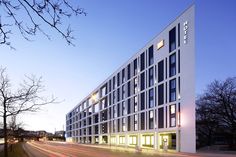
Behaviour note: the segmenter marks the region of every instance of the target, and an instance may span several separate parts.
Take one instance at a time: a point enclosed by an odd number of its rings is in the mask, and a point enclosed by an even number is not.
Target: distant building
[[[179,16],[161,32],[138,52],[95,89],[66,115],[66,129],[67,141],[82,143],[103,144],[144,148],[150,148],[160,150],[173,150],[183,152],[196,152],[195,119],[195,60],[194,5]]]
[[[65,131],[61,130],[62,131],[55,131],[54,136],[57,137],[65,137]]]

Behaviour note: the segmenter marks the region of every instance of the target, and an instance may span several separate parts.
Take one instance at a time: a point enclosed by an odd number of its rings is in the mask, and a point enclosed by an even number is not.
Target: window
[[[149,84],[148,82],[149,86],[149,87],[154,85],[154,72],[153,67],[149,69]]]
[[[129,145],[137,145],[137,136],[133,135],[135,136],[129,136]]]
[[[141,57],[140,61],[141,59],[140,63],[141,61],[140,67],[140,71],[144,70],[145,68],[145,52],[142,53],[140,59]]]
[[[143,111],[141,114],[141,128],[139,129],[144,130],[145,128],[145,113]]]
[[[127,96],[129,97],[131,95],[130,88],[130,80],[127,84]]]
[[[127,120],[128,118],[127,127],[127,131],[131,131],[131,117],[129,115],[128,117]]]
[[[136,113],[134,116],[134,131],[137,131],[138,129],[138,115]]]
[[[150,46],[148,50],[148,54],[149,60],[148,58],[149,64],[149,66],[153,64],[154,63],[153,50],[153,45],[151,47]]]
[[[169,88],[169,101],[172,102],[176,100],[176,79],[172,79],[171,81],[170,79]]]
[[[122,116],[126,115],[127,113],[125,103],[125,101],[123,101],[122,104]]]
[[[107,106],[106,98],[105,98],[101,101],[101,105],[102,109],[105,109]]]
[[[130,64],[128,64],[127,69],[127,80],[129,80],[131,76],[130,69]]]
[[[149,147],[153,147],[154,143],[154,136],[152,135],[143,135],[142,138],[142,145],[145,146]]]
[[[121,101],[120,100],[120,89],[122,88],[117,88],[117,102]]]
[[[170,105],[169,108],[170,112],[169,110],[170,116],[169,114],[170,120],[170,127],[175,127],[176,125],[176,105],[174,104],[175,105]]]
[[[101,126],[101,133],[103,134],[107,133],[107,123],[102,123]]]
[[[137,73],[137,60],[136,58],[133,62],[134,68],[134,75],[138,74]]]
[[[141,73],[140,77],[141,77],[140,87],[141,91],[145,89],[145,72]]]
[[[115,75],[113,78],[113,91],[116,87],[116,84]]]
[[[154,89],[153,88],[149,90],[149,108],[155,107],[154,106]]]
[[[125,69],[123,69],[122,72],[122,83],[126,82],[125,81]]]
[[[123,85],[122,88],[122,99],[126,98],[125,97],[125,85]]]
[[[116,126],[117,128],[116,121],[116,120],[111,121],[113,122],[113,133],[117,132],[116,131]]]
[[[169,57],[169,77],[171,77],[175,75],[176,73],[176,54],[175,53],[173,54]]]
[[[105,110],[101,112],[101,121],[103,121],[107,120],[108,116],[107,118],[107,110]]]
[[[171,52],[176,49],[176,27],[175,27],[170,31],[169,32],[169,52]]]
[[[107,90],[106,85],[102,87],[101,92],[101,97],[103,97],[107,94]]]
[[[118,102],[117,107],[117,117],[121,116],[120,115],[120,104]]]
[[[111,80],[109,80],[109,92],[111,92]]]
[[[127,102],[127,113],[130,114],[131,112],[131,106],[130,99],[128,99]]]
[[[178,48],[180,45],[180,23],[178,23]]]
[[[117,73],[117,86],[121,85],[120,84],[120,73]]]
[[[92,113],[92,107],[89,107],[88,111],[88,115],[91,115]]]
[[[158,65],[158,82],[160,82],[164,80],[164,60],[163,60],[159,62]]]
[[[126,119],[124,118],[122,118],[122,130],[123,132],[126,131]]]
[[[125,136],[120,136],[119,139],[119,144],[125,144]]]
[[[158,86],[158,105],[162,105],[164,102],[164,84],[162,84]]]
[[[99,103],[98,103],[94,105],[94,111],[95,113],[99,111]]]
[[[120,132],[120,119],[118,119],[117,122],[117,132]]]
[[[180,73],[180,50],[178,50],[178,73]]]
[[[116,101],[116,94],[114,90],[113,93],[113,105]]]
[[[111,137],[111,144],[116,144],[116,137],[114,136],[115,137]]]
[[[149,112],[149,129],[153,129],[154,127],[154,111],[152,110],[150,111]]]
[[[159,108],[158,111],[158,128],[164,128],[164,108],[162,107],[163,108]]]
[[[141,93],[141,94],[140,107],[141,105],[140,109],[143,110],[145,109],[145,92]]]
[[[137,112],[138,110],[138,97],[136,95],[134,98],[134,112]]]
[[[99,117],[97,113],[95,116],[94,114],[94,123],[98,123],[99,121]]]
[[[134,79],[134,93],[135,95],[138,91],[138,78],[136,76]]]
[[[114,105],[113,108],[113,118],[116,118],[117,116],[116,105]]]

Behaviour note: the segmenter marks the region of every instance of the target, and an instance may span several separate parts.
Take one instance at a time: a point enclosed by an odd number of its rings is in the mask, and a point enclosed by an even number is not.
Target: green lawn
[[[11,147],[8,148],[8,157],[28,157],[26,153],[24,151],[21,145],[21,143],[16,143],[15,145],[14,143],[11,150]],[[0,157],[4,157],[4,153],[2,150],[0,153]]]

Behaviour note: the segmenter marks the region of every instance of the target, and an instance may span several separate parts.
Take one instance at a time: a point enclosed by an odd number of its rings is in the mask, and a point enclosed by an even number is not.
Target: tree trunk
[[[8,157],[8,147],[7,138],[8,140],[7,135],[7,125],[6,118],[7,120],[6,113],[6,107],[4,103],[4,114],[3,118],[4,128],[4,157]]]

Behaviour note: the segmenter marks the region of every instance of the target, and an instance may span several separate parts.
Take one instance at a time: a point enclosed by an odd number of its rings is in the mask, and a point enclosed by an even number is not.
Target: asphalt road
[[[114,150],[109,149],[105,149],[93,147],[82,145],[74,144],[62,143],[42,142],[27,142],[22,145],[22,146],[27,153],[28,153],[29,157],[222,157],[231,157],[235,155],[217,154],[201,154],[175,153],[159,153],[152,154],[138,153],[127,151]]]

